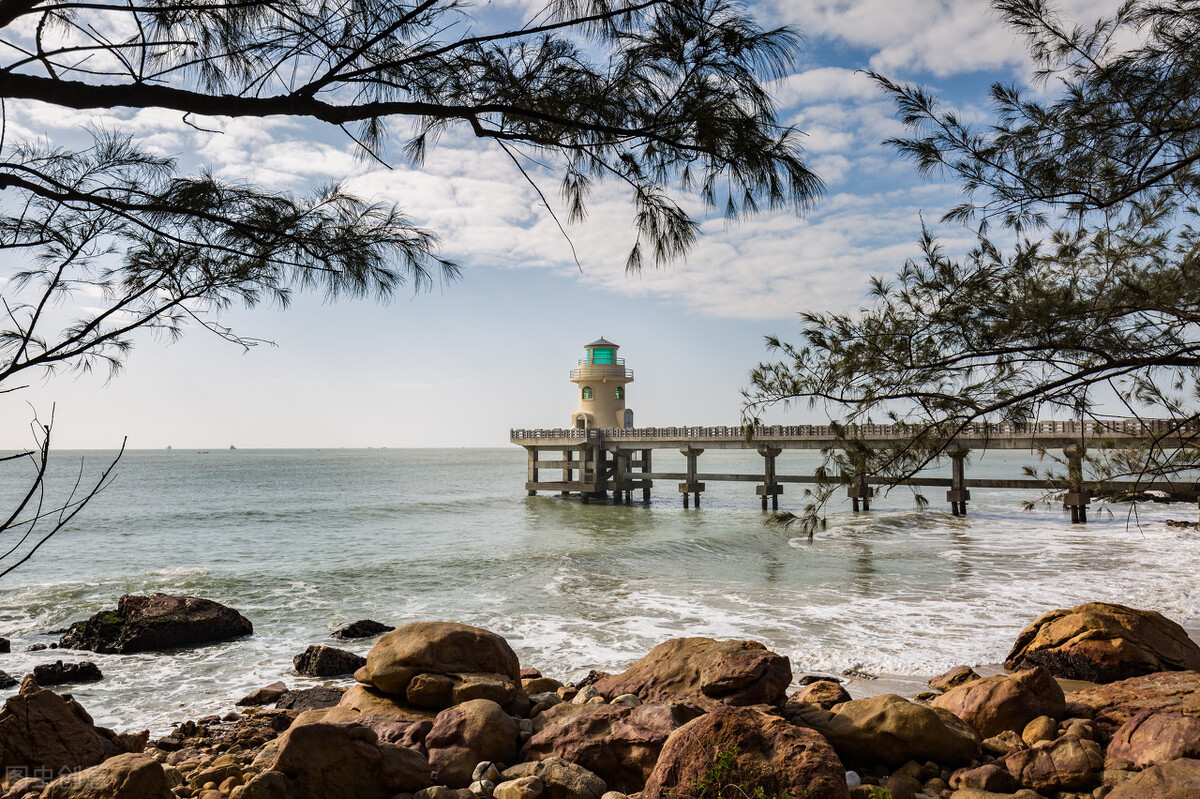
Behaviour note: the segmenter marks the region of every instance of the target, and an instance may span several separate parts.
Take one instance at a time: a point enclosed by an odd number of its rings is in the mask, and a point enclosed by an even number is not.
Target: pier
[[[844,428],[840,437],[829,426],[815,425],[745,427],[741,425],[714,427],[511,429],[510,442],[524,447],[528,453],[526,490],[531,496],[543,491],[580,496],[585,503],[596,499],[630,504],[636,491],[648,503],[655,483],[674,483],[684,507],[699,507],[708,482],[751,482],[763,510],[777,510],[786,484],[843,482],[854,511],[869,511],[874,485],[892,485],[895,481],[865,473],[844,474],[827,478],[778,473],[775,460],[786,450],[839,448],[849,440],[882,447],[907,440],[909,430],[901,426],[865,424]],[[904,485],[947,488],[946,499],[953,515],[966,515],[971,488],[1048,489],[1045,481],[1031,478],[1015,479],[968,478],[965,459],[972,450],[992,449],[1042,451],[1062,450],[1067,464],[1068,484],[1053,488],[1063,491],[1063,503],[1073,522],[1085,523],[1092,492],[1151,491],[1199,493],[1200,486],[1176,483],[1120,481],[1086,483],[1083,476],[1083,457],[1088,448],[1155,441],[1164,448],[1191,447],[1199,430],[1167,420],[1128,420],[1105,422],[1044,421],[1030,424],[969,425],[946,444],[943,454],[949,462],[950,476],[917,476],[900,482]],[[700,471],[700,457],[706,450],[756,450],[763,460],[762,471],[744,474],[708,473]],[[654,450],[678,451],[683,457],[683,471],[655,471]]]

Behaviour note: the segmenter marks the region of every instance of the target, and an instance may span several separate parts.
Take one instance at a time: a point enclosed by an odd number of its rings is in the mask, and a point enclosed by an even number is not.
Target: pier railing
[[[957,434],[959,438],[988,438],[1040,436],[1102,438],[1109,436],[1123,438],[1150,438],[1169,435],[1174,436],[1200,435],[1200,425],[1167,419],[1147,420],[1127,419],[1104,421],[1042,421],[1026,424],[1010,422],[968,424]],[[590,429],[593,437],[598,433],[603,439],[635,439],[688,438],[718,440],[747,439],[747,428],[742,425],[726,426],[693,426]],[[748,439],[756,441],[775,439],[814,439],[831,440],[839,437],[831,425],[767,425],[754,427]],[[901,424],[855,424],[841,428],[841,438],[872,440],[893,440],[907,438],[918,428]],[[510,429],[510,439],[515,442],[532,439],[582,440],[588,437],[588,430],[566,428]]]

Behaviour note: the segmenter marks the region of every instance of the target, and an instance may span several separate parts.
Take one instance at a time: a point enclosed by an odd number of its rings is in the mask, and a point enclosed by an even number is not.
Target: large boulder
[[[629,793],[640,792],[655,765],[669,734],[703,713],[699,707],[685,704],[647,703],[634,706],[562,703],[541,713],[534,722],[538,730],[526,744],[522,752],[523,760],[540,760],[551,757],[559,757],[583,766],[603,779],[609,789]]]
[[[693,702],[708,708],[721,704],[739,706],[760,704],[781,705],[792,676],[789,659],[768,650],[761,644],[751,641],[718,641],[706,638],[685,638],[670,640],[656,646],[646,655],[621,674],[603,676],[593,684],[595,689],[608,700],[624,694],[634,694],[644,702]]]
[[[1003,758],[1000,763],[1014,778],[1019,785],[1047,795],[1060,791],[1076,791],[1091,790],[1098,782],[1095,774],[1103,768],[1105,761],[1099,745],[1094,742],[1071,735],[1065,735],[1055,740],[1040,742],[1030,749],[1015,751]]]
[[[341,649],[320,645],[310,645],[305,651],[293,658],[294,669],[301,675],[313,677],[331,677],[352,674],[366,664],[366,659],[360,655]]]
[[[1091,718],[1100,732],[1109,736],[1134,716],[1143,711],[1170,711],[1192,716],[1200,716],[1200,673],[1194,672],[1166,672],[1132,678],[1108,684],[1087,688],[1067,694],[1067,713],[1072,716]]]
[[[970,723],[983,739],[989,738],[1009,729],[1020,734],[1030,721],[1041,716],[1048,716],[1055,719],[1062,719],[1065,709],[1065,694],[1046,668],[1037,667],[1010,675],[997,675],[968,682],[951,689],[933,700],[932,706],[945,709]]]
[[[465,702],[440,712],[424,739],[434,783],[454,788],[465,788],[471,783],[474,768],[480,761],[491,761],[510,766],[517,761],[519,727],[516,719],[510,716],[496,703],[486,699],[477,699]]]
[[[787,700],[787,704],[800,703],[808,703],[817,705],[829,711],[836,705],[852,700],[851,696],[839,682],[831,679],[825,680],[815,680],[801,687],[791,696]]]
[[[857,765],[881,765],[897,767],[911,760],[922,762],[932,760],[949,767],[966,765],[980,754],[980,737],[969,724],[948,711],[915,703],[896,695],[882,695],[841,704],[836,714],[813,705],[789,705],[787,718],[794,723],[814,729],[827,739],[845,763]]]
[[[1190,716],[1175,712],[1142,711],[1131,718],[1114,733],[1107,750],[1107,757],[1114,759],[1123,759],[1133,762],[1139,769],[1181,758],[1200,759],[1200,717]]]
[[[1180,759],[1151,767],[1116,785],[1105,799],[1194,799],[1200,795],[1200,759]]]
[[[555,756],[544,760],[523,762],[504,770],[501,777],[505,782],[530,778],[536,778],[544,786],[539,799],[600,799],[606,793],[606,784],[601,778],[579,765]]]
[[[430,769],[427,759],[416,750],[380,741],[372,729],[355,724],[318,723],[294,726],[282,735],[254,764],[265,769],[244,786],[235,789],[232,796],[236,799],[385,799],[399,793],[413,793],[430,785]]]
[[[1054,676],[1105,683],[1161,671],[1200,670],[1200,646],[1191,640],[1181,626],[1154,611],[1135,609],[1110,603],[1088,603],[1068,609],[1052,611],[1041,616],[1021,632],[1004,665],[1011,669],[1027,668],[1037,665],[1046,666]]]
[[[317,723],[355,723],[371,728],[382,741],[411,747],[424,753],[424,738],[431,728],[436,715],[433,711],[411,707],[366,685],[356,685],[341,695],[339,703],[334,707],[317,708],[301,713],[294,722],[295,726]]]
[[[110,731],[96,726],[91,717],[77,701],[38,686],[32,678],[27,677],[19,694],[8,698],[0,712],[0,775],[10,766],[31,769],[47,769],[56,774],[64,769],[77,770],[95,765],[122,752],[117,736]]]
[[[122,754],[84,770],[62,776],[50,783],[41,795],[41,799],[173,799],[172,784],[160,763],[150,756],[142,754]]]
[[[120,654],[157,650],[235,639],[253,633],[253,627],[250,621],[233,609],[208,599],[157,593],[151,596],[124,595],[119,599],[116,611],[107,611],[95,614],[86,621],[73,624],[59,642],[62,647]]]
[[[641,795],[648,798],[686,795],[695,799],[716,799],[736,789],[739,796],[804,796],[813,799],[849,799],[844,767],[827,741],[814,731],[793,725],[785,719],[750,708],[720,707],[684,725],[669,737]]]
[[[399,627],[381,636],[368,653],[365,664],[355,672],[355,680],[375,687],[384,693],[405,698],[411,704],[436,710],[474,699],[490,699],[517,713],[527,708],[528,700],[521,686],[519,660],[503,637],[484,629],[451,622],[416,622]]]

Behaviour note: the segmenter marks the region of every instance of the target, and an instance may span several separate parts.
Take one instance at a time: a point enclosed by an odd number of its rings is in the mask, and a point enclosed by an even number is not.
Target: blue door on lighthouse
[[[624,423],[623,425],[625,429],[629,429],[633,428],[633,411],[627,408],[624,412]]]

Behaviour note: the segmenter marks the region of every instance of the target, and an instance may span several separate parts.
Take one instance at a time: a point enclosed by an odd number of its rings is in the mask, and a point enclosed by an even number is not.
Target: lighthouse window
[[[625,396],[624,388],[621,386],[615,387],[615,400],[624,400]]]
[[[582,390],[582,400],[592,400],[594,397],[594,389],[590,386],[585,386]]]

